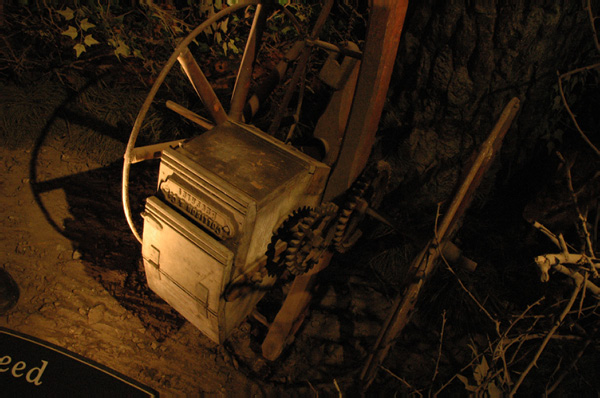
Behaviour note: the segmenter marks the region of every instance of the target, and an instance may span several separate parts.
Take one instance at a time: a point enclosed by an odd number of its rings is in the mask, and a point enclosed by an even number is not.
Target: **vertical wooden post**
[[[392,73],[408,4],[408,0],[374,0],[370,17],[366,41],[355,94],[339,158],[335,164],[324,194],[323,201],[329,201],[345,191],[363,170],[371,152]]]

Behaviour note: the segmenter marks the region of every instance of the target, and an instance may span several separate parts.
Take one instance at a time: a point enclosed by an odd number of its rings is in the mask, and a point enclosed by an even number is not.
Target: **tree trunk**
[[[593,46],[592,33],[587,13],[581,2],[559,1],[531,1],[509,2],[456,0],[447,2],[411,2],[407,14],[380,134],[379,154],[394,163],[394,177],[392,186],[394,207],[432,209],[440,202],[448,199],[456,186],[463,166],[474,151],[490,132],[496,119],[511,97],[516,96],[521,100],[521,111],[506,138],[500,159],[496,166],[518,170],[542,146],[546,146],[541,137],[553,127],[558,115],[554,101],[559,95],[556,90],[557,74],[581,65],[584,57]]]

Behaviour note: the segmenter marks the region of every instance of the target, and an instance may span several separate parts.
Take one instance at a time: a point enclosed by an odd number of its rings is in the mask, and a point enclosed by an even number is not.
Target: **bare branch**
[[[573,74],[586,70],[594,69],[600,67],[600,63],[596,63],[585,67],[578,68],[569,72],[559,75],[558,81],[559,89],[563,104],[568,113],[572,120],[577,130],[582,138],[600,158],[600,151],[589,139],[583,131],[579,125],[576,118],[567,102],[564,91],[562,82],[563,78],[569,77]]]
[[[565,167],[565,173],[567,178],[568,188],[570,193],[571,199],[577,212],[581,227],[580,233],[581,237],[584,241],[586,246],[587,255],[593,258],[594,254],[594,250],[590,234],[587,227],[587,216],[584,216],[579,208],[579,204],[577,198],[572,182],[571,167],[565,160],[563,156],[557,151],[557,154],[563,163]]]
[[[440,359],[442,354],[442,350],[444,333],[446,321],[446,311],[444,310],[442,314],[442,324],[440,334],[440,338],[436,363],[433,376],[432,379],[432,383],[434,382],[437,376],[438,372]]]
[[[591,0],[587,0],[587,4],[586,9],[587,9],[591,27],[593,32],[593,39],[596,47],[599,52],[600,52],[600,43],[598,37],[598,33],[595,27],[595,18],[592,12],[591,5]]]
[[[583,285],[583,282],[578,282],[572,294],[568,304],[567,304],[552,328],[551,329],[546,336],[532,360],[526,368],[521,374],[518,380],[508,396],[512,398],[515,394],[525,378],[531,370],[536,364],[543,351],[550,340],[558,328],[562,323],[564,319],[571,309]]]
[[[590,338],[585,341],[582,347],[579,351],[576,356],[569,365],[563,371],[552,385],[546,391],[546,396],[552,393],[558,386],[566,376],[570,370],[574,367],[583,354],[586,349],[593,340],[594,339]]]
[[[422,397],[422,393],[421,393],[417,390],[410,384],[404,379],[400,377],[394,373],[392,371],[381,365],[380,364],[380,368],[386,372],[394,378],[402,383],[407,387],[412,390],[412,392],[417,394],[421,397]]]

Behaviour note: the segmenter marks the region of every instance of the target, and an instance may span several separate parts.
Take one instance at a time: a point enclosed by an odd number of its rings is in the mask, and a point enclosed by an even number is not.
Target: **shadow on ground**
[[[121,205],[121,183],[122,161],[115,161],[103,167],[40,182],[41,171],[37,160],[53,126],[60,119],[91,129],[100,136],[106,136],[123,141],[126,136],[121,128],[112,126],[92,115],[73,111],[72,106],[82,94],[95,83],[91,82],[79,90],[70,92],[66,99],[56,108],[40,132],[31,153],[30,166],[30,184],[35,201],[52,227],[72,242],[74,257],[82,260],[91,276],[102,284],[107,291],[125,308],[140,318],[146,328],[151,330],[158,340],[164,339],[171,330],[180,328],[185,321],[147,287],[141,257],[141,248],[128,227]],[[133,214],[140,214],[146,197],[154,192],[157,164],[150,163],[133,168],[131,186]],[[41,195],[56,190],[63,190],[71,218],[58,221],[56,216],[44,203]]]

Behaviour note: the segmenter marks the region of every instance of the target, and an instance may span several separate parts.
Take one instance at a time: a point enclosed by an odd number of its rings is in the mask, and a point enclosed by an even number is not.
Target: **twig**
[[[561,153],[557,151],[557,155],[564,165],[568,188],[571,195],[571,199],[577,212],[581,226],[582,231],[581,232],[582,236],[580,237],[585,241],[587,256],[594,257],[594,251],[592,242],[590,234],[587,228],[587,217],[583,215],[580,211],[576,193],[573,186],[571,170],[571,165],[567,164],[567,163]]]
[[[596,206],[596,214],[594,223],[593,228],[593,241],[596,242],[597,242],[598,234],[598,226],[600,222],[600,201],[599,201]]]
[[[534,220],[533,227],[537,229],[548,237],[556,246],[560,248],[560,243],[557,236],[554,234],[547,228],[543,225],[537,221],[535,221]]]
[[[572,120],[577,130],[582,138],[600,158],[600,151],[589,139],[583,131],[579,125],[576,118],[567,102],[564,91],[562,83],[562,79],[567,77],[571,75],[585,70],[594,69],[600,67],[600,63],[596,63],[585,67],[578,68],[569,72],[564,73],[558,75],[558,80],[559,90],[562,100],[564,106]]]
[[[541,333],[534,333],[532,334],[520,335],[514,338],[507,338],[508,342],[505,346],[505,350],[506,349],[510,348],[514,343],[519,342],[520,344],[527,341],[538,340],[546,337],[546,335]],[[568,341],[575,341],[582,340],[582,336],[572,335],[560,335],[556,334],[551,337],[553,340]]]
[[[440,359],[442,354],[443,340],[446,321],[446,311],[445,309],[442,313],[442,324],[440,333],[440,337],[437,358],[433,375],[432,380],[432,385],[435,380],[437,376],[438,372]]]
[[[546,389],[544,394],[544,398],[548,398],[548,396],[550,393],[548,390],[548,386],[552,380],[561,368],[563,358],[561,357],[560,357],[555,368],[548,378],[548,382],[546,384]]]
[[[446,267],[455,277],[461,287],[467,294],[475,303],[479,308],[490,320],[495,326],[495,329],[498,335],[500,335],[500,325],[499,321],[495,319],[464,284],[461,279],[456,273],[440,251],[440,255]],[[438,245],[437,250],[440,250],[440,247]]]
[[[386,372],[394,378],[402,383],[407,387],[413,392],[417,394],[421,397],[424,396],[419,391],[415,389],[412,385],[405,380],[394,373],[393,372],[382,365],[380,365],[380,368]]]
[[[333,381],[334,385],[335,385],[336,389],[338,392],[338,396],[339,398],[343,398],[343,396],[337,381],[334,377]]]
[[[505,353],[511,343],[505,345],[505,341],[512,327],[516,325],[519,321],[523,319],[526,314],[535,306],[539,304],[545,297],[542,297],[532,304],[531,304],[514,320],[510,324],[499,339],[497,346],[492,350],[492,358],[495,362],[499,356],[501,358],[505,377],[505,381],[508,385],[512,384],[509,371]]]
[[[518,380],[508,396],[513,397],[522,383],[525,378],[531,370],[534,367],[549,341],[563,321],[567,314],[571,309],[579,293],[583,286],[583,282],[578,282],[572,294],[568,304],[564,309],[560,316],[556,321],[554,325],[548,333],[546,337],[543,341],[531,362],[521,374]]]
[[[433,397],[437,397],[442,391],[456,379],[458,375],[459,375],[467,369],[469,368],[484,355],[487,351],[487,349],[482,352],[478,354],[477,354],[461,369],[445,383],[435,392],[434,391]]]
[[[582,314],[582,310],[584,302],[586,291],[588,289],[583,289],[581,296],[580,302],[578,310],[577,318],[579,319],[580,318]],[[588,278],[589,274],[588,272],[584,272],[584,276],[583,285],[586,286],[588,282]]]
[[[590,22],[593,33],[593,39],[596,47],[599,52],[600,50],[600,43],[598,37],[598,33],[595,27],[595,18],[592,12],[591,4],[591,0],[587,0],[587,4],[586,9],[587,9]]]
[[[306,381],[310,387],[311,389],[314,393],[316,398],[320,397],[319,396],[318,391],[317,391],[309,380],[306,380]]]
[[[500,335],[499,327],[500,325],[498,321],[491,316],[491,315],[475,297],[465,285],[450,265],[444,256],[441,249],[442,246],[438,234],[438,220],[441,214],[440,211],[441,203],[438,203],[436,212],[436,216],[434,226],[434,233],[435,239],[437,243],[436,248],[440,257],[443,261],[447,268],[455,277],[459,283],[461,287],[467,294],[476,304],[481,310],[492,322],[495,326],[496,332]]]
[[[570,370],[574,367],[583,354],[586,349],[593,340],[592,338],[588,338],[573,360],[565,369],[560,375],[557,379],[552,385],[551,387],[546,390],[545,395],[547,396],[553,392],[558,386],[566,376]]]
[[[558,265],[554,265],[554,269],[559,272],[572,278],[576,283],[584,285],[586,289],[596,296],[596,298],[600,298],[600,287],[589,281],[585,279],[583,275],[576,271],[574,271],[560,264],[556,264]]]

